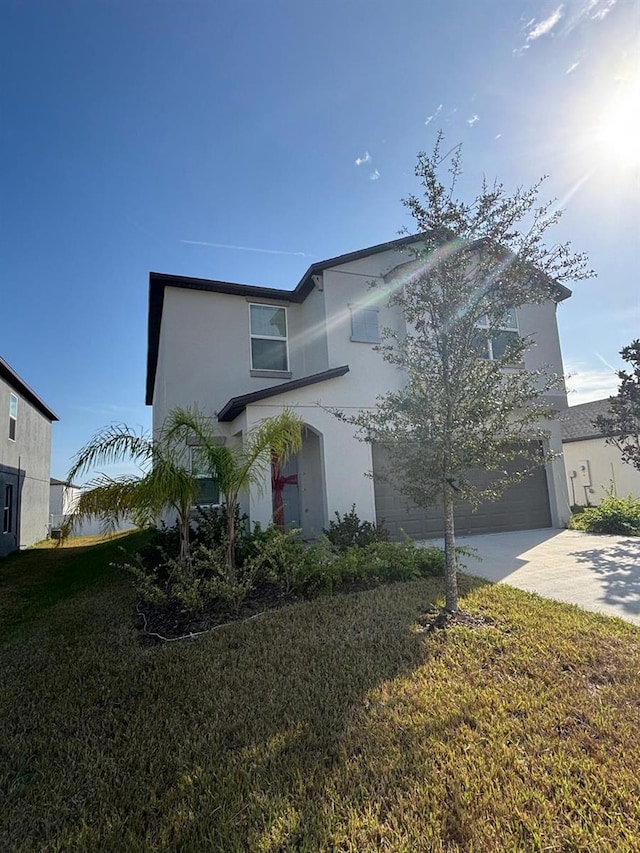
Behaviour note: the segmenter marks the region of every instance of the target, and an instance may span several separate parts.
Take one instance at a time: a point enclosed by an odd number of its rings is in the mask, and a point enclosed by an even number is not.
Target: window
[[[13,520],[13,485],[5,485],[4,493],[3,512],[3,533],[8,533],[12,532]]]
[[[18,397],[12,393],[10,394],[9,411],[9,439],[15,442],[16,438],[17,417],[18,407]]]
[[[351,307],[351,340],[359,342],[378,343],[380,340],[378,321],[379,312],[377,308],[363,308]]]
[[[250,304],[251,368],[255,370],[263,370],[287,372],[288,368],[287,321],[286,308],[267,305]]]
[[[516,309],[508,309],[498,330],[493,332],[492,336],[488,337],[489,323],[487,316],[481,318],[477,325],[479,332],[474,339],[474,348],[480,357],[493,360],[502,359],[508,352],[511,347],[519,342],[519,335]]]
[[[216,506],[220,504],[219,486],[216,478],[211,476],[205,453],[201,447],[195,446],[190,446],[191,467],[192,473],[199,479],[199,488],[198,497],[196,503],[200,506]]]

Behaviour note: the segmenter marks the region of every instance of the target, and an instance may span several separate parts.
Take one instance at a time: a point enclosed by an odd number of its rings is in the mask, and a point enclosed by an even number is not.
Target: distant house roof
[[[67,484],[67,482],[65,481],[54,478],[50,478],[50,485],[65,486],[69,486],[70,488],[81,489],[81,486],[71,483]]]
[[[290,391],[345,375],[349,370],[348,364],[308,376],[303,378],[283,383],[253,392],[231,398],[218,414],[218,422],[232,421],[244,411],[247,405]]]
[[[609,410],[609,398],[571,406],[567,409],[563,410],[559,420],[563,442],[570,442],[595,438],[604,438],[602,432],[592,424],[598,416],[607,414]]]
[[[50,421],[59,421],[58,417],[30,387],[13,369],[1,356],[0,358],[0,378],[4,380],[25,399],[31,403],[36,409]]]
[[[424,239],[424,235],[418,234],[404,237],[313,263],[309,267],[293,290],[288,290],[222,281],[188,277],[154,272],[149,273],[148,345],[147,350],[146,405],[152,405],[157,365],[160,333],[165,287],[170,287],[228,294],[259,299],[272,299],[294,303],[302,303],[312,291],[314,286],[313,276],[333,267],[349,263],[369,256],[404,247]],[[558,302],[571,296],[571,290],[555,281]]]

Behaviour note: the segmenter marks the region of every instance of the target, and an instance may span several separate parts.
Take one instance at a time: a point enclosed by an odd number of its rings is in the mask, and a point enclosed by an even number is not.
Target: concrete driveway
[[[467,565],[466,572],[497,582],[501,582],[553,599],[578,605],[583,608],[619,618],[640,625],[640,539],[620,536],[600,536],[567,530],[539,530],[460,537],[457,543],[477,550],[482,562],[472,558],[463,558]]]

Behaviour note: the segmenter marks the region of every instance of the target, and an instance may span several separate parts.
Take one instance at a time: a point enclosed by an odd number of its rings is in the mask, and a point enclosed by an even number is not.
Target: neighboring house
[[[46,537],[48,531],[51,442],[51,423],[58,420],[56,415],[11,367],[0,356],[0,557],[18,548],[26,547]]]
[[[171,408],[194,406],[213,415],[224,441],[234,442],[264,418],[291,407],[306,424],[303,449],[281,474],[265,481],[263,490],[253,490],[244,507],[253,522],[270,523],[275,489],[284,498],[286,522],[301,527],[308,538],[319,533],[336,511],[346,513],[354,502],[361,519],[383,519],[396,536],[401,528],[414,537],[441,534],[440,514],[412,507],[389,486],[366,475],[379,469],[385,454],[354,437],[353,428],[340,421],[325,408],[356,409],[374,406],[378,394],[401,386],[402,374],[373,350],[383,326],[401,330],[406,327],[399,309],[387,307],[388,290],[401,284],[404,273],[413,267],[402,248],[417,239],[412,236],[313,264],[292,291],[155,273],[150,274],[146,404],[153,405],[153,427],[158,430]],[[561,457],[510,490],[502,501],[483,505],[476,514],[463,506],[457,511],[459,533],[563,526],[570,512]],[[513,311],[506,333],[532,335],[537,345],[525,356],[529,369],[548,367],[562,376],[563,370],[556,319],[555,300]],[[561,453],[560,426],[550,421],[550,449]],[[551,400],[558,411],[567,407],[565,388],[555,391]],[[570,295],[569,289],[557,285],[557,302]],[[368,284],[373,278],[386,287],[372,291]]]
[[[81,494],[81,487],[73,484],[68,484],[64,481],[51,477],[50,482],[49,527],[50,531],[59,530],[62,524],[74,513]]]
[[[49,533],[53,538],[58,538],[63,523],[71,520],[76,510],[82,491],[82,487],[74,484],[68,484],[60,479],[50,478]],[[81,536],[101,536],[104,532],[100,517],[86,518],[72,527],[70,535],[74,537]],[[111,532],[121,532],[133,529],[136,525],[130,520],[126,518],[119,520]]]
[[[606,438],[594,424],[595,418],[609,413],[609,398],[568,407],[560,419],[565,466],[570,499],[572,504],[583,505],[597,505],[610,491],[616,496],[625,497],[631,494],[640,498],[640,472],[632,465],[622,461],[620,451],[615,447],[606,443]]]

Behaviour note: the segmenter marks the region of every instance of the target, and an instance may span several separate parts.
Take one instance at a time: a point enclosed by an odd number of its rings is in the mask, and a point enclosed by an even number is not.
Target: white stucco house
[[[352,428],[335,418],[325,407],[352,409],[374,406],[377,394],[399,387],[403,376],[373,349],[384,326],[402,330],[405,319],[383,301],[373,301],[368,282],[397,280],[409,258],[403,248],[416,238],[411,236],[312,264],[292,291],[156,273],[150,273],[146,403],[153,406],[153,426],[157,431],[172,408],[194,406],[214,416],[224,441],[237,441],[260,420],[290,406],[306,425],[303,449],[280,478],[265,482],[263,490],[249,495],[245,506],[252,522],[269,523],[273,510],[273,490],[281,491],[285,505],[285,521],[297,524],[310,538],[327,525],[334,512],[347,512],[354,503],[361,519],[383,520],[395,536],[402,529],[415,538],[441,534],[440,514],[412,507],[386,484],[367,477],[381,463],[378,449],[356,439]],[[457,512],[458,533],[564,526],[570,510],[562,458],[558,459],[508,491],[500,502],[483,505],[477,513],[462,505]],[[513,333],[534,335],[536,346],[526,354],[527,368],[547,367],[561,375],[563,370],[556,318],[557,303],[571,294],[568,289],[558,284],[557,299],[520,309],[511,321]],[[549,423],[549,448],[561,452],[560,428],[555,420]],[[553,396],[554,409],[563,410],[567,405],[565,389],[558,389]]]
[[[622,461],[621,454],[617,448],[606,443],[606,439],[593,423],[598,416],[608,414],[610,400],[606,398],[569,407],[560,418],[567,483],[571,503],[579,505],[598,505],[608,493],[621,497],[633,496],[640,497],[640,472],[633,466]]]

